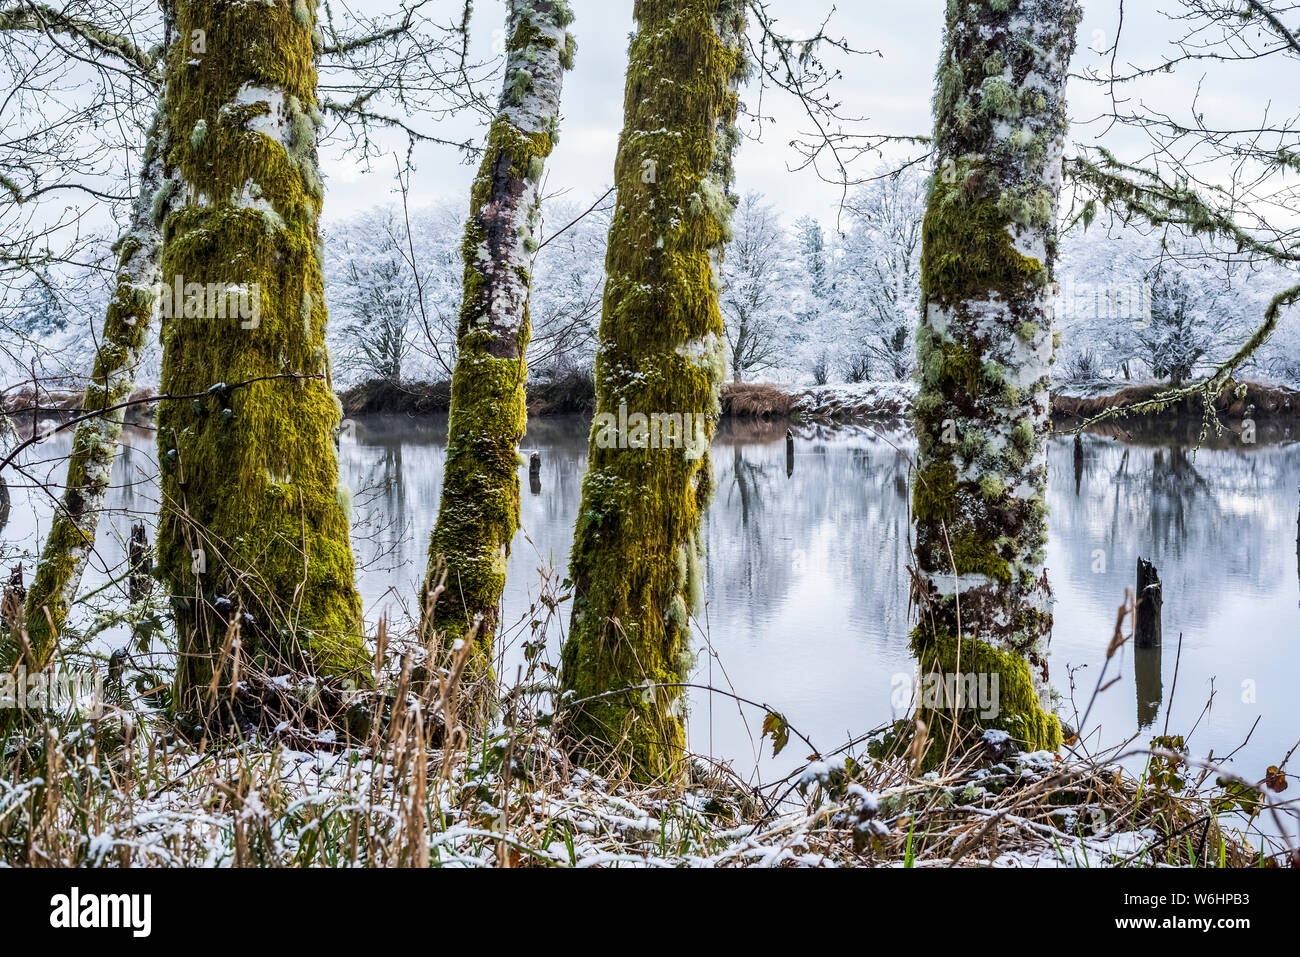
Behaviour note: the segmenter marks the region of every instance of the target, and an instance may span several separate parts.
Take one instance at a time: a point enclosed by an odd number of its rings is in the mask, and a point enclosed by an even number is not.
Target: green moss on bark
[[[1065,124],[1064,85],[1080,8],[1075,0],[1019,0],[1014,4],[949,4],[935,103],[936,166],[923,225],[921,324],[917,336],[920,387],[913,411],[919,452],[914,498],[917,571],[913,599],[921,615],[913,645],[943,668],[953,668],[959,629],[971,651],[961,659],[964,672],[992,669],[1003,676],[1000,725],[1034,748],[1059,745],[1059,727],[1049,713],[1045,644],[1051,628],[1050,593],[1041,559],[1046,538],[1045,447],[1048,417],[1047,373],[1051,357],[1049,294],[1054,265],[1056,204]]]
[[[458,359],[453,373],[447,454],[441,503],[429,550],[429,571],[422,598],[425,634],[451,646],[474,635],[466,675],[482,693],[491,689],[493,645],[511,543],[519,525],[518,445],[526,428],[526,354],[531,330],[528,308],[530,258],[537,248],[535,236],[541,200],[537,189],[554,142],[571,11],[561,2],[537,0],[510,5],[507,54],[512,65],[529,64],[527,84],[508,75],[470,198],[470,212],[462,244],[463,294],[458,333]],[[446,593],[430,608],[429,595],[444,567],[447,574]],[[525,110],[520,106],[531,91],[534,100]]]
[[[940,173],[933,184],[923,225],[922,282],[926,299],[954,302],[995,292],[1008,296],[1021,294],[1048,280],[1042,262],[1017,252],[1007,228],[1013,219],[999,208],[998,199],[983,195],[996,180],[984,164],[963,162],[955,165],[951,173]],[[954,177],[954,182],[944,182],[947,175]]]
[[[928,675],[942,682],[944,676],[978,674],[988,679],[990,688],[992,676],[996,676],[1000,704],[995,715],[986,714],[982,703],[973,703],[973,707],[956,708],[920,709],[917,716],[927,725],[931,744],[927,756],[929,764],[942,757],[955,722],[958,735],[1001,729],[1011,735],[1022,749],[1056,751],[1062,746],[1062,729],[1059,719],[1042,708],[1039,695],[1029,664],[1021,654],[1001,650],[975,638],[967,637],[958,642],[950,630],[919,627],[911,635],[912,648],[919,664],[923,683]]]
[[[180,43],[168,59],[168,113],[173,129],[207,128],[201,144],[183,136],[171,145],[167,161],[186,191],[166,222],[162,282],[234,283],[256,292],[257,318],[180,315],[163,317],[163,391],[174,394],[208,393],[199,401],[162,403],[158,423],[163,502],[159,531],[159,574],[170,588],[180,637],[177,706],[190,713],[206,712],[203,696],[215,670],[226,677],[230,662],[217,659],[232,623],[240,629],[242,659],[276,673],[295,670],[362,681],[368,665],[346,513],[340,502],[333,436],[338,420],[325,343],[326,313],[318,245],[321,187],[315,154],[316,78],[312,40],[315,3],[230,4],[216,0],[181,1],[176,8],[179,36],[205,30],[208,52],[199,56]]]
[[[730,192],[737,82],[746,68],[742,51],[743,5],[731,0],[639,0],[626,84],[625,119],[615,171],[618,199],[610,234],[606,287],[596,368],[597,412],[613,415],[624,403],[630,412],[702,415],[707,438],[712,437],[723,370],[723,330],[712,264],[725,242],[734,198]],[[571,564],[576,593],[572,627],[562,655],[564,727],[579,756],[595,765],[610,763],[640,781],[673,779],[685,768],[682,689],[691,667],[689,616],[699,611],[700,520],[713,492],[708,452],[695,457],[673,448],[600,447],[594,428]]]

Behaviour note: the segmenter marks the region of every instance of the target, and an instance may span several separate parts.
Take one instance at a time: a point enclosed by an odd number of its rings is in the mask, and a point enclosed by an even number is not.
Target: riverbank
[[[379,380],[373,380],[349,388],[338,394],[344,415],[354,417],[370,415],[401,414],[417,415],[448,412],[450,404],[451,381],[395,383]],[[574,371],[564,375],[530,380],[527,387],[528,412],[532,417],[593,413],[595,408],[595,388],[591,373],[584,371]]]
[[[51,419],[59,420],[70,419],[82,411],[83,393],[70,391],[45,391],[35,392],[25,389],[0,398],[0,414],[13,418],[16,427],[22,429],[42,420]],[[150,388],[141,388],[132,393],[123,410],[125,425],[145,427],[152,425],[156,404],[154,391]]]
[[[873,382],[800,388],[773,384],[729,382],[722,387],[720,399],[722,417],[746,420],[785,421],[819,423],[882,421],[902,421],[910,407],[916,386],[905,382]],[[450,383],[392,383],[368,382],[339,393],[345,416],[405,413],[415,415],[447,411],[450,399]],[[578,372],[528,383],[528,409],[532,417],[593,413],[595,406],[594,380],[586,372]]]
[[[723,419],[827,425],[862,423],[904,423],[917,390],[911,382],[872,382],[803,387],[757,383],[725,383],[720,396]],[[419,416],[446,413],[450,405],[451,382],[394,383],[375,380],[351,387],[338,394],[344,416],[397,415]],[[1215,403],[1216,414],[1224,421],[1270,423],[1281,428],[1300,423],[1300,391],[1279,385],[1244,381],[1223,389]],[[1169,388],[1160,384],[1141,384],[1111,392],[1095,389],[1088,395],[1064,389],[1052,395],[1052,417],[1060,426],[1073,427],[1099,415],[1111,414],[1110,422],[1137,423],[1126,410],[1150,400]],[[594,382],[587,372],[577,372],[528,384],[529,416],[590,415],[595,407]],[[43,392],[38,397],[26,390],[0,400],[0,412],[18,419],[69,418],[81,408],[80,392]],[[1142,421],[1161,425],[1199,423],[1204,413],[1198,398],[1192,397],[1159,410],[1141,413]],[[156,403],[151,389],[136,390],[125,411],[127,425],[150,426]]]
[[[1263,420],[1300,418],[1300,392],[1284,386],[1241,381],[1224,388],[1215,399],[1215,412],[1222,418],[1240,420],[1246,418]],[[1052,409],[1054,418],[1087,420],[1106,413],[1117,412],[1122,417],[1127,409],[1153,399],[1171,387],[1165,384],[1152,383],[1127,387],[1114,392],[1093,395],[1053,394]],[[1200,397],[1192,397],[1172,404],[1162,411],[1141,413],[1147,417],[1162,419],[1201,418],[1204,410]]]
[[[727,382],[720,395],[723,418],[827,425],[857,423],[904,423],[917,391],[912,382],[866,382],[803,387],[773,384]],[[367,383],[345,391],[340,397],[346,415],[445,412],[450,402],[450,383],[417,383],[389,386]],[[1239,421],[1247,418],[1278,423],[1300,422],[1300,392],[1281,385],[1247,382],[1223,389],[1214,406],[1220,418]],[[1123,411],[1165,392],[1167,385],[1145,384],[1084,394],[1065,388],[1052,395],[1052,419],[1069,426],[1108,412],[1132,424]],[[530,383],[528,397],[531,416],[565,414],[589,414],[595,409],[594,383],[587,373],[574,373],[569,376]],[[1143,413],[1144,421],[1162,423],[1200,421],[1203,412],[1198,398],[1180,401],[1160,411]]]

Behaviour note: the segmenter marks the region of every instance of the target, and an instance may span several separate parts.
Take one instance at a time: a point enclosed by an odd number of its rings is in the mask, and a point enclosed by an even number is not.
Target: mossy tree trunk
[[[167,62],[167,110],[173,135],[167,163],[177,176],[180,194],[164,225],[163,306],[178,286],[185,293],[163,311],[163,391],[175,395],[208,394],[195,402],[164,402],[158,416],[162,501],[158,541],[159,573],[172,595],[178,630],[177,706],[186,713],[211,719],[205,700],[209,682],[225,683],[237,654],[244,675],[255,669],[342,678],[362,677],[367,663],[349,534],[350,492],[339,483],[333,436],[341,413],[330,383],[318,222],[323,194],[315,147],[318,125],[315,55],[321,43],[314,0],[245,3],[228,0],[180,0],[176,5],[177,40]],[[240,295],[226,298],[202,295],[206,283]]]
[[[912,639],[923,675],[997,675],[999,698],[996,708],[984,702],[921,711],[940,750],[951,732],[982,728],[1006,730],[1025,747],[1055,749],[1061,744],[1061,724],[1051,712],[1046,649],[1052,622],[1050,592],[1044,568],[1047,521],[1046,435],[1049,424],[1048,376],[1054,348],[1051,320],[1057,213],[1067,121],[1063,93],[1080,13],[1076,0],[987,0],[949,4],[935,103],[935,168],[923,230],[921,322],[917,339],[920,386],[915,410],[920,462],[914,488],[917,572],[913,594],[921,617]]]
[[[567,0],[509,0],[506,27],[507,65],[500,105],[472,191],[469,217],[463,242],[464,288],[458,335],[458,356],[453,374],[446,464],[439,513],[430,544],[429,580],[424,591],[424,629],[430,637],[436,632],[447,646],[472,638],[474,647],[465,675],[482,693],[490,692],[494,638],[511,542],[519,526],[518,446],[526,427],[526,352],[530,336],[528,303],[540,208],[540,184],[545,162],[556,142],[563,72],[572,65],[575,44],[567,29],[573,18]],[[445,568],[448,588],[431,608],[427,597]]]
[[[86,420],[75,428],[64,491],[56,508],[25,606],[24,626],[33,660],[27,662],[28,668],[44,668],[74,602],[91,553],[120,440],[125,410],[117,410]],[[156,304],[161,250],[161,220],[166,208],[156,198],[165,194],[164,160],[168,144],[166,113],[161,103],[150,130],[129,227],[117,244],[118,259],[114,290],[109,302],[91,377],[82,399],[82,410],[108,409],[129,398],[135,387],[135,374],[148,339]],[[15,649],[7,649],[0,664],[10,668]]]
[[[715,279],[736,198],[730,193],[738,84],[746,67],[741,45],[745,10],[740,0],[637,0],[625,97],[625,124],[614,169],[618,196],[609,238],[606,284],[595,371],[597,407],[571,563],[576,603],[562,662],[562,728],[577,755],[592,764],[609,764],[639,780],[672,779],[685,767],[681,683],[690,671],[690,616],[701,608],[702,515],[713,491],[708,447],[719,411],[718,392],[727,361]],[[698,433],[679,443],[649,434],[634,417],[680,414],[687,429],[698,422]]]

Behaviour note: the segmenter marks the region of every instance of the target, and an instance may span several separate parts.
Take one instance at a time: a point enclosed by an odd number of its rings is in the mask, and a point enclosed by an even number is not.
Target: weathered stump
[[[148,597],[152,583],[152,556],[147,537],[147,531],[144,523],[135,523],[132,527],[128,550],[129,579],[128,584],[129,599],[132,604],[138,603]]]
[[[1081,434],[1077,432],[1074,437],[1073,446],[1073,462],[1076,497],[1080,493],[1084,459]]]
[[[539,452],[535,451],[531,453],[529,463],[529,481],[531,494],[536,495],[540,494],[541,490],[541,481],[540,477],[541,467],[541,458]]]
[[[1160,647],[1162,640],[1162,585],[1156,568],[1149,562],[1139,557],[1137,564],[1137,571],[1135,643],[1137,648],[1153,648]]]
[[[786,436],[786,464],[787,478],[792,476],[794,468],[794,456],[795,442],[794,435],[791,429],[787,429]]]

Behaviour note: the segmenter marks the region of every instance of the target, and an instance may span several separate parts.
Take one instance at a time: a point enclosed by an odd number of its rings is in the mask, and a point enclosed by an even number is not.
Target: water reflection
[[[1191,435],[1143,435],[1111,428],[1107,433],[1053,437],[1049,457],[1051,524],[1048,564],[1055,595],[1052,676],[1068,720],[1090,697],[1125,589],[1133,587],[1138,555],[1153,561],[1163,579],[1165,650],[1123,650],[1122,681],[1100,696],[1090,721],[1108,744],[1168,723],[1171,733],[1184,733],[1200,720],[1193,743],[1200,753],[1226,754],[1242,742],[1258,714],[1261,726],[1235,759],[1248,777],[1279,761],[1297,737],[1296,677],[1300,675],[1297,514],[1300,459],[1287,434],[1260,435],[1261,445],[1241,446],[1232,435],[1194,454]],[[891,693],[912,674],[907,603],[909,439],[862,432],[796,432],[791,456],[784,425],[724,425],[714,445],[715,501],[707,516],[706,606],[699,618],[697,680],[771,704],[825,750],[896,715]],[[446,420],[397,417],[361,420],[340,445],[341,476],[352,489],[359,582],[368,616],[411,614],[441,490]],[[540,470],[521,465],[523,531],[513,547],[505,599],[502,674],[513,675],[537,613],[543,570],[565,576],[586,459],[588,423],[574,417],[530,421],[523,460],[540,453]],[[132,522],[156,511],[153,436],[133,430],[115,470],[110,519],[101,528],[87,588],[104,583],[123,557]],[[693,747],[747,769],[757,760],[760,717],[722,696],[696,692],[691,697]],[[30,553],[47,527],[52,503],[39,492],[14,486],[14,510],[5,537]],[[67,440],[45,442],[27,464],[34,479],[60,479]],[[762,762],[765,775],[793,768],[805,755],[790,753]],[[549,634],[549,656],[556,662],[561,632]],[[1171,715],[1167,700],[1177,661],[1178,681]]]
[[[1292,690],[1300,669],[1300,619],[1291,578],[1298,461],[1296,447],[1280,428],[1268,436],[1278,444],[1243,445],[1230,433],[1193,452],[1195,434],[1121,431],[1083,436],[1067,467],[1065,436],[1054,440],[1050,460],[1051,538],[1048,567],[1055,588],[1054,680],[1064,695],[1074,680],[1082,700],[1089,692],[1125,586],[1134,587],[1137,556],[1151,560],[1162,578],[1164,649],[1129,649],[1136,716],[1114,691],[1102,696],[1097,709],[1109,739],[1167,722],[1171,733],[1190,731],[1208,700],[1213,699],[1192,740],[1199,751],[1224,755],[1245,739],[1257,715],[1265,716],[1256,735],[1236,759],[1252,774],[1294,745],[1298,714]],[[1177,667],[1177,694],[1169,715],[1166,698]],[[1059,494],[1065,482],[1078,483],[1076,495]]]
[[[1151,648],[1134,648],[1134,668],[1137,705],[1137,727],[1144,730],[1151,728],[1160,712],[1163,696],[1162,646],[1158,645]]]

